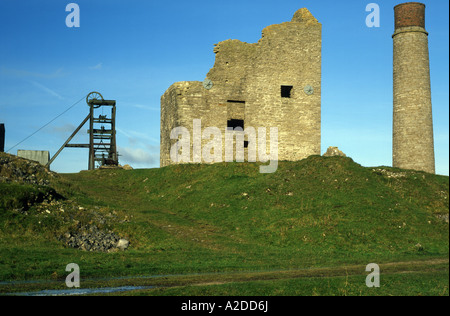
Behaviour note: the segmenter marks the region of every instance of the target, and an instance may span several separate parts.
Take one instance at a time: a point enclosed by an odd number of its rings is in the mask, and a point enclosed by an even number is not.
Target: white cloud
[[[89,69],[94,70],[100,70],[102,67],[102,63],[98,63],[97,65],[90,67],[89,68]]]
[[[133,107],[139,109],[151,111],[158,112],[160,111],[160,107],[158,106],[152,106],[148,104],[137,103],[121,102],[121,106],[128,107]]]
[[[56,133],[64,133],[64,134],[68,133],[72,133],[76,128],[76,126],[72,124],[68,123],[64,124],[66,125],[60,126],[56,126],[52,127],[51,132]]]
[[[137,148],[119,147],[118,149],[119,155],[119,159],[121,164],[130,164],[134,167],[151,167],[159,164],[159,152],[157,153],[141,149],[142,148]]]
[[[116,131],[123,135],[127,137],[130,143],[138,143],[147,144],[148,142],[159,143],[160,140],[150,136],[147,134],[141,132],[130,130],[126,131],[116,127]]]
[[[17,69],[7,68],[2,67],[0,73],[4,75],[22,78],[27,78],[32,77],[36,78],[51,79],[60,77],[65,76],[65,73],[63,73],[63,68],[59,68],[54,72],[49,74],[43,73],[32,72],[24,70]]]
[[[45,129],[45,133],[46,132],[53,135],[65,140],[76,130],[77,126],[74,125],[70,123],[65,123],[67,124],[56,126],[50,127]],[[87,130],[85,125],[74,137],[71,141],[71,143],[76,143],[80,141],[83,141],[84,143],[88,142],[88,135]]]
[[[160,111],[160,108],[157,108],[146,105],[138,104],[132,104],[131,106],[141,109],[153,111]]]
[[[58,98],[62,100],[64,99],[63,97],[53,90],[35,81],[30,80],[30,83],[49,94]]]

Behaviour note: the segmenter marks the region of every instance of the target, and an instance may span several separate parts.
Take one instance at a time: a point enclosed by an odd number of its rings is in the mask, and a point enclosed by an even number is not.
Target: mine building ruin
[[[206,76],[205,81],[184,81],[175,83],[161,96],[161,128],[160,165],[163,167],[174,163],[170,157],[170,149],[176,141],[170,138],[170,134],[173,129],[181,126],[187,128],[192,133],[194,120],[201,120],[202,129],[208,127],[217,127],[222,131],[228,128],[265,127],[278,127],[278,159],[294,161],[303,159],[311,155],[320,155],[321,149],[321,62],[322,26],[308,10],[304,8],[296,11],[291,21],[266,27],[262,32],[262,38],[256,43],[247,43],[237,40],[227,40],[214,45],[215,64]],[[245,138],[244,145],[247,156],[248,147],[257,145]],[[266,134],[267,148],[270,144],[270,137]],[[193,152],[191,139],[191,157]],[[202,144],[209,141],[203,139]]]

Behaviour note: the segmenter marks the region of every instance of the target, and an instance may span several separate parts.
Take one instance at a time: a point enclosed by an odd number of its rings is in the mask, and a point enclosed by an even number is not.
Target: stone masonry
[[[431,95],[428,41],[428,34],[425,29],[425,5],[417,2],[409,2],[398,5],[394,8],[395,12],[395,32],[393,36],[394,48],[394,65],[393,74],[394,78],[393,103],[393,166],[398,168],[420,170],[435,174],[435,165],[433,131]]]
[[[247,43],[236,40],[228,40],[215,44],[214,51],[216,58],[214,66],[205,77],[212,82],[212,87],[206,87],[200,82],[176,82],[161,96],[161,132],[160,165],[163,167],[174,163],[170,158],[170,151],[176,140],[169,139],[172,129],[176,127],[185,127],[191,132],[191,162],[198,162],[193,155],[193,119],[201,119],[202,130],[207,127],[218,127],[221,131],[223,148],[225,144],[225,130],[229,127],[241,126],[244,130],[248,127],[266,127],[267,153],[270,145],[269,127],[278,127],[278,160],[299,160],[312,155],[320,155],[321,143],[321,38],[322,26],[306,8],[297,11],[291,21],[266,27],[262,32],[262,38],[256,43]],[[248,142],[245,146],[245,156],[247,161],[249,147],[258,145]],[[210,141],[202,139],[202,146]],[[222,150],[223,157],[226,150]]]

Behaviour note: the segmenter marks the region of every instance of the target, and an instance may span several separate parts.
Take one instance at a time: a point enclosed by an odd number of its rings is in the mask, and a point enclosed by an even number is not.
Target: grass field
[[[155,169],[120,170],[110,169],[59,175],[50,181],[50,188],[0,182],[0,282],[0,292],[5,293],[65,287],[66,265],[73,262],[79,264],[82,286],[92,287],[129,284],[152,286],[156,288],[124,293],[128,295],[448,295],[449,225],[443,220],[449,211],[449,177],[383,167],[368,168],[360,166],[349,158],[313,156],[299,162],[279,162],[277,173],[259,174],[259,164],[237,163],[206,165],[181,165]],[[73,227],[74,221],[104,226],[130,241],[130,247],[125,251],[109,253],[89,252],[64,247],[57,237]],[[40,196],[45,196],[52,189],[56,190],[60,204],[68,200],[76,202],[83,209],[61,213],[39,211]],[[381,266],[381,287],[376,291],[365,286],[365,265],[375,262]],[[22,203],[32,204],[26,215],[13,209]],[[92,210],[111,221],[99,224],[88,210]],[[35,283],[18,282],[25,280],[41,280]]]

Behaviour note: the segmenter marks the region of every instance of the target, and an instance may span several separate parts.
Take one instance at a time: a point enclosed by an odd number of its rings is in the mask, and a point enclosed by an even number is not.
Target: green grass
[[[117,253],[88,253],[63,247],[52,235],[52,231],[63,231],[65,225],[51,223],[37,225],[34,219],[18,218],[17,214],[4,210],[0,219],[0,280],[47,279],[60,279],[66,277],[65,266],[72,261],[80,265],[82,278],[147,275],[247,271],[282,270],[341,266],[348,265],[448,258],[449,246],[449,227],[437,216],[448,214],[449,177],[385,167],[364,168],[347,158],[313,156],[298,162],[279,162],[278,170],[273,174],[259,174],[259,164],[237,163],[206,165],[180,165],[157,169],[117,170],[108,169],[62,175],[52,180],[51,186],[60,194],[88,208],[100,207],[99,212],[117,211],[119,219],[112,224],[114,231],[130,240],[130,250]],[[331,293],[339,288],[341,280],[337,277],[331,281],[329,288],[317,288],[317,294]],[[247,293],[258,286],[243,285],[230,293]],[[294,293],[296,286],[286,282],[286,293]],[[311,290],[317,284],[321,280],[311,280]],[[354,288],[348,294],[358,295],[358,288]],[[433,277],[425,270],[423,278]]]
[[[425,295],[432,296],[449,296],[448,282],[449,276],[448,271],[440,271],[436,272],[418,272],[381,275],[380,288],[368,288],[365,283],[365,276],[343,276],[323,278],[324,277],[313,277],[305,278],[263,281],[235,282],[226,284],[198,285],[135,291],[132,295],[163,296],[391,296],[399,296],[408,293],[408,295],[421,296]]]
[[[0,183],[0,192],[2,193],[0,196],[0,210],[21,209],[28,209],[30,204],[42,202],[49,194],[55,193],[53,189],[43,186],[36,186],[23,184],[13,183]]]

